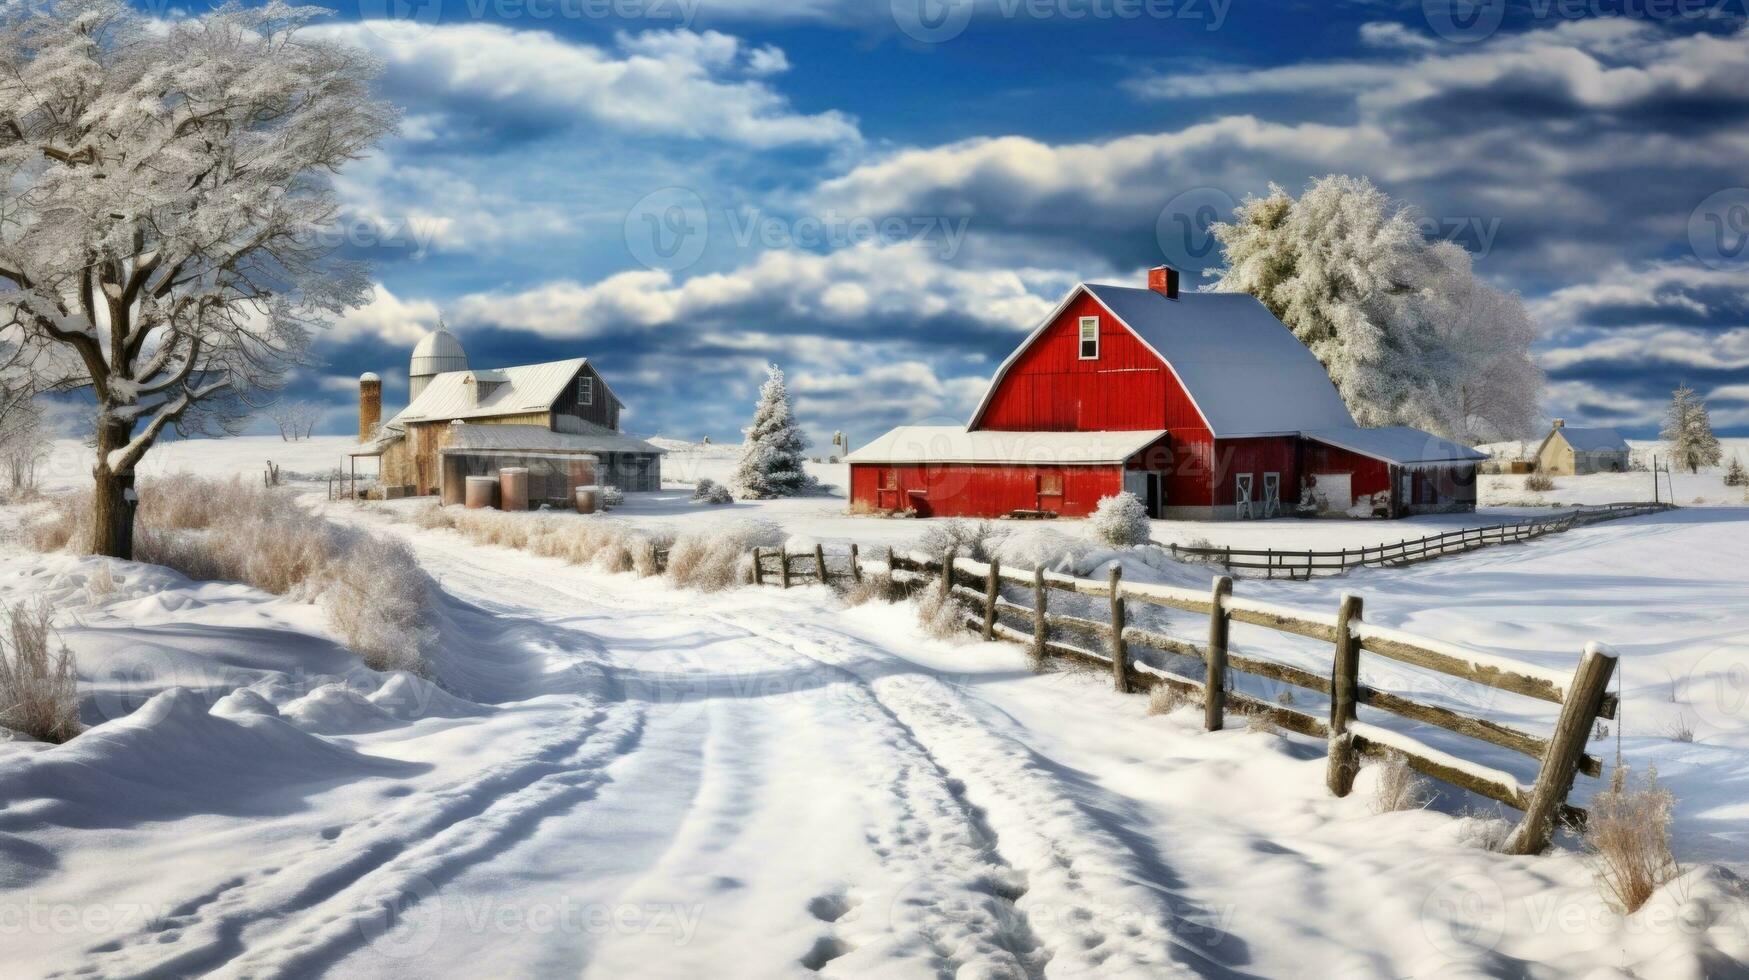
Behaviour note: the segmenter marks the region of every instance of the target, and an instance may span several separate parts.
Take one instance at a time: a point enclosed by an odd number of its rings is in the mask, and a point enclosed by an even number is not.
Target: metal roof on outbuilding
[[[1402,426],[1371,428],[1346,426],[1327,429],[1307,430],[1300,433],[1304,438],[1395,464],[1452,463],[1471,463],[1487,459],[1486,454],[1415,428]]]
[[[489,417],[548,411],[577,373],[588,363],[586,357],[483,371],[456,371],[435,375],[420,394],[387,424],[394,425],[406,423]],[[482,399],[476,396],[479,379],[497,384]],[[608,395],[618,400],[609,389]]]
[[[1585,452],[1627,452],[1629,447],[1625,439],[1616,429],[1607,427],[1579,428],[1562,426],[1553,431],[1558,434],[1576,451]]]
[[[596,453],[629,453],[664,454],[665,450],[632,436],[585,423],[585,431],[576,433],[554,431],[539,425],[461,424],[451,426],[448,443],[441,451],[447,453],[487,452]]]
[[[847,463],[936,463],[1078,465],[1120,464],[1166,435],[1165,430],[1080,432],[969,430],[954,426],[898,426],[846,456]]]

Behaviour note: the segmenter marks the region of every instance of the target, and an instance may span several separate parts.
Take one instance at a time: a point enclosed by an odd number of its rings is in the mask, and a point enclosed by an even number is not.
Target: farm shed
[[[631,491],[659,490],[661,449],[618,430],[623,404],[585,357],[498,369],[468,369],[459,341],[442,329],[420,341],[410,362],[410,403],[386,423],[375,424],[380,408],[380,382],[373,373],[360,380],[360,447],[348,454],[353,459],[377,457],[380,483],[386,496],[442,494],[446,500],[460,500],[459,479],[468,475],[489,475],[507,466],[526,466],[530,471],[531,499],[563,499],[561,494],[546,495],[547,484],[576,486],[586,470],[589,480]]]
[[[1261,518],[1301,512],[1302,500],[1317,513],[1347,516],[1362,503],[1370,514],[1376,492],[1387,494],[1379,513],[1393,517],[1428,510],[1473,510],[1475,452],[1417,430],[1365,430],[1356,425],[1323,367],[1305,346],[1254,297],[1233,293],[1181,293],[1174,269],[1151,269],[1147,288],[1078,284],[998,368],[963,434],[974,443],[994,433],[1029,438],[1107,439],[1139,446],[1135,453],[1086,465],[1108,472],[1087,478],[1082,494],[1132,488],[1158,518]],[[915,468],[958,468],[956,479],[929,486],[931,513],[992,517],[1035,508],[1010,506],[1027,484],[1040,478],[1036,461],[999,459],[974,464],[950,457],[961,443],[938,432],[919,457],[899,464],[877,448],[886,436],[850,455],[853,508],[874,511],[896,510],[890,484]],[[1086,513],[1098,502],[1065,500],[1061,513]],[[1313,475],[1326,475],[1323,493],[1310,493]],[[1350,489],[1342,493],[1334,476],[1350,473]]]
[[[1145,500],[1159,496],[1158,478],[1146,469],[1151,452],[1163,452],[1164,430],[1108,433],[972,431],[953,426],[909,426],[896,428],[852,453],[852,499],[869,502],[866,510],[914,512],[919,516],[973,516],[1020,511],[1078,516],[1091,513],[1100,499],[1128,488]]]
[[[1536,470],[1551,475],[1579,475],[1603,472],[1625,472],[1628,468],[1630,451],[1626,440],[1613,428],[1567,427],[1564,419],[1555,419],[1550,432],[1544,439],[1535,456]]]

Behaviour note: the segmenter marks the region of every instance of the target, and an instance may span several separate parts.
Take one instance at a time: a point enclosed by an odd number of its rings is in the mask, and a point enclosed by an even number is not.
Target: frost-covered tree
[[[810,492],[816,488],[816,482],[804,469],[807,440],[795,420],[783,372],[775,364],[768,366],[768,378],[762,385],[752,424],[745,432],[745,438],[733,483],[735,492],[741,499],[763,499],[792,496]]]
[[[96,451],[92,550],[126,558],[132,551],[131,496],[136,465],[167,428],[190,432],[234,431],[249,414],[251,394],[277,387],[286,368],[303,357],[312,330],[367,297],[363,267],[337,259],[321,231],[337,213],[329,178],[339,167],[364,153],[394,125],[394,112],[368,95],[378,64],[362,52],[313,38],[300,30],[320,9],[271,2],[249,10],[231,4],[199,17],[153,21],[118,0],[48,0],[0,7],[0,184],[8,188],[0,209],[0,323],[15,326],[58,363],[70,364],[93,401]]]
[[[1351,412],[1362,425],[1413,425],[1468,443],[1526,436],[1533,427],[1543,378],[1528,352],[1537,331],[1518,296],[1496,290],[1475,276],[1468,253],[1451,242],[1428,242],[1413,210],[1395,202],[1364,178],[1329,176],[1312,182],[1298,200],[1274,184],[1265,197],[1247,197],[1230,222],[1213,225],[1226,265],[1213,288],[1255,295],[1307,345],[1329,372]]]
[[[1673,392],[1672,399],[1660,437],[1667,444],[1669,455],[1679,465],[1688,467],[1692,473],[1697,473],[1700,467],[1719,464],[1723,452],[1711,426],[1709,413],[1703,401],[1687,385],[1681,385]]]
[[[1730,461],[1723,479],[1724,485],[1734,487],[1749,485],[1749,472],[1746,472],[1741,460],[1734,455]]]

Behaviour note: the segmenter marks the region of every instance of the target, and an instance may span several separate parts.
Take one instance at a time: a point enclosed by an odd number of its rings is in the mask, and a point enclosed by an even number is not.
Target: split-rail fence
[[[1419,773],[1522,811],[1523,817],[1506,844],[1510,853],[1531,855],[1547,847],[1558,824],[1582,828],[1587,813],[1566,802],[1578,773],[1601,777],[1602,761],[1585,750],[1597,719],[1616,717],[1618,698],[1607,690],[1618,657],[1601,643],[1588,644],[1571,674],[1364,622],[1362,596],[1345,594],[1333,616],[1234,596],[1232,578],[1218,575],[1209,591],[1124,581],[1116,565],[1104,582],[1047,571],[1012,569],[949,555],[938,557],[889,551],[884,561],[865,560],[853,543],[839,572],[820,545],[809,552],[754,549],[754,584],[786,587],[807,582],[854,584],[871,574],[888,574],[902,587],[942,589],[962,606],[964,624],[987,641],[1004,640],[1026,645],[1036,664],[1053,657],[1109,672],[1117,691],[1142,694],[1164,684],[1202,706],[1206,730],[1221,730],[1229,710],[1265,718],[1283,729],[1328,740],[1327,786],[1337,797],[1350,794],[1361,757],[1397,755]],[[1363,653],[1561,706],[1553,732],[1547,737],[1360,682]],[[1504,771],[1447,753],[1410,736],[1359,720],[1362,705],[1538,759],[1538,776],[1529,787]],[[1327,674],[1234,651],[1228,639],[1233,622],[1330,644],[1332,666]],[[1233,690],[1230,671],[1322,693],[1330,703],[1325,717]],[[1206,641],[1191,641],[1131,623],[1132,603],[1207,616]],[[1190,677],[1135,660],[1138,647],[1202,661],[1202,677]],[[1059,593],[1099,600],[1106,615],[1096,619],[1050,608]],[[1099,636],[1103,652],[1053,638],[1053,630]],[[1031,600],[1020,603],[1003,594],[1004,587]]]

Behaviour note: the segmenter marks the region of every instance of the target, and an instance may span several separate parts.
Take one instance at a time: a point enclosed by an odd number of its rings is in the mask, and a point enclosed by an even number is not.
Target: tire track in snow
[[[1188,917],[1158,883],[1163,869],[1156,857],[1137,853],[1132,841],[1063,792],[1061,774],[1049,771],[1033,752],[1013,737],[973,720],[981,714],[960,690],[921,666],[916,673],[862,677],[858,664],[887,662],[893,655],[861,638],[830,627],[791,620],[780,631],[735,614],[728,621],[810,658],[838,666],[855,676],[931,758],[943,760],[942,770],[966,779],[968,796],[987,801],[983,812],[1030,886],[1016,904],[1051,955],[1050,975],[1241,975],[1218,958],[1223,941],[1241,945],[1192,907]]]
[[[604,709],[588,708],[532,752],[437,790],[415,794],[275,867],[240,875],[215,892],[187,903],[143,934],[95,947],[78,973],[120,977],[177,977],[200,973],[277,976],[329,962],[380,933],[388,917],[408,910],[434,886],[475,860],[486,858],[550,813],[586,800],[605,779],[604,767],[636,746],[644,720],[637,705],[614,705]]]

